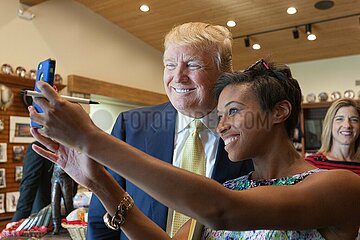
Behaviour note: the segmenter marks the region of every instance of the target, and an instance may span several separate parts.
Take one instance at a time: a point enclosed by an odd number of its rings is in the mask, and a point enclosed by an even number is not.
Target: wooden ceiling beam
[[[32,6],[48,1],[46,0],[20,0],[20,3],[28,6]]]
[[[73,93],[90,94],[94,94],[114,98],[126,102],[139,104],[146,105],[154,105],[162,103],[169,101],[166,95],[145,90],[134,88],[112,83],[89,78],[76,75],[68,75],[68,92]]]

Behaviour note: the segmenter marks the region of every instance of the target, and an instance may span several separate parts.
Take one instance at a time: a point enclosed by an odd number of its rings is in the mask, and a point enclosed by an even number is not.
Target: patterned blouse
[[[324,240],[321,234],[315,229],[296,231],[274,230],[263,230],[241,231],[212,230],[204,226],[204,229],[201,240],[270,240],[268,239],[274,240],[279,239],[284,240]],[[312,173],[322,171],[319,169],[314,169],[312,170],[289,177],[280,178],[278,179],[256,180],[249,180],[251,173],[236,179],[230,180],[224,183],[224,186],[230,189],[237,190],[244,190],[260,186],[273,185],[294,185],[300,182]]]

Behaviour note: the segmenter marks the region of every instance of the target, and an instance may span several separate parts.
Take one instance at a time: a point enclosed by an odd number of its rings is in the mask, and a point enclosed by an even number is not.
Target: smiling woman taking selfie
[[[171,239],[166,233],[142,214],[128,195],[101,166],[106,166],[117,172],[164,204],[195,219],[204,225],[201,239],[310,239],[314,240],[333,239],[352,240],[356,238],[360,211],[360,178],[350,171],[338,170],[321,170],[309,164],[297,152],[291,143],[291,134],[297,123],[301,107],[301,91],[297,81],[292,76],[288,66],[270,64],[261,59],[242,73],[224,73],[218,81],[215,90],[218,101],[219,122],[217,130],[223,140],[230,159],[235,162],[252,158],[254,165],[254,171],[247,175],[229,181],[221,185],[215,181],[159,161],[152,157],[103,132],[93,124],[86,112],[78,105],[65,101],[47,84],[39,83],[39,87],[48,101],[41,99],[34,99],[44,111],[43,115],[36,113],[33,107],[29,107],[31,119],[44,126],[42,129],[32,129],[32,134],[52,152],[33,145],[34,150],[63,167],[76,181],[92,190],[101,200],[108,213],[105,217],[108,226],[125,232],[130,239]],[[189,222],[175,235],[174,239],[189,239]]]

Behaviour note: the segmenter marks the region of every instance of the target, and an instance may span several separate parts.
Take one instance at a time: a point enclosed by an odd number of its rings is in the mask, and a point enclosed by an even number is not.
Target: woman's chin
[[[249,158],[237,155],[231,154],[229,152],[228,156],[229,160],[233,162],[238,162],[249,159]]]

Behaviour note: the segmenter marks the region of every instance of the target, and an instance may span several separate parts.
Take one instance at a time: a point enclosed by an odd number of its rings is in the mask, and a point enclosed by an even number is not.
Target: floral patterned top
[[[204,228],[201,239],[204,240],[267,240],[269,239],[274,240],[278,239],[285,240],[322,240],[326,239],[315,229],[313,229],[298,231],[270,230],[235,231],[217,230],[212,230],[204,226]],[[319,169],[314,169],[312,170],[289,177],[286,177],[277,179],[255,180],[249,180],[251,173],[236,179],[230,180],[224,183],[224,186],[230,189],[237,190],[244,190],[260,186],[273,185],[294,185],[300,182],[312,173],[322,171]]]

